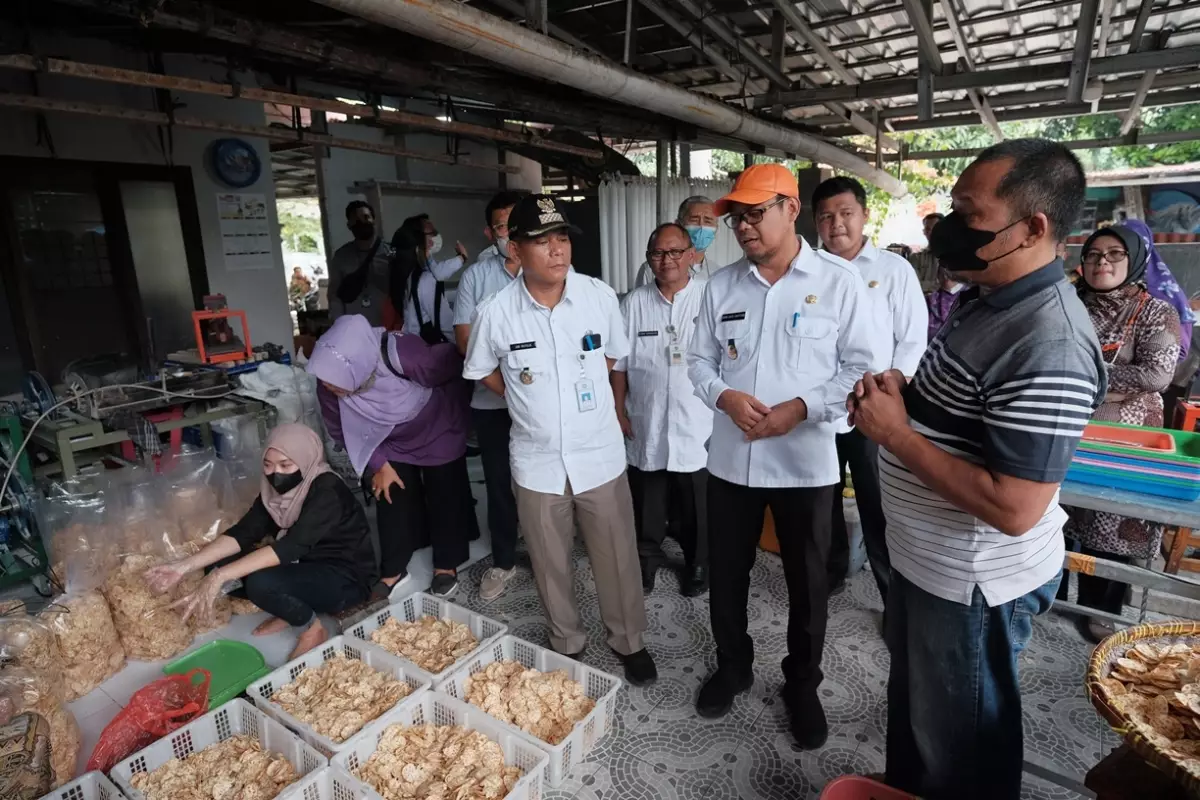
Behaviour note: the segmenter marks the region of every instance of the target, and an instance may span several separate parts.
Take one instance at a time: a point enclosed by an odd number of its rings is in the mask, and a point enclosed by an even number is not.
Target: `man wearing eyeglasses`
[[[678,223],[664,223],[650,235],[646,256],[655,280],[627,294],[621,305],[631,352],[616,363],[611,378],[618,419],[624,435],[635,515],[643,588],[647,594],[654,590],[656,572],[666,561],[662,546],[667,530],[668,500],[674,498],[670,509],[685,561],[679,589],[684,596],[698,596],[708,590],[706,494],[707,479],[705,443],[712,430],[712,413],[695,394],[686,370],[686,353],[694,331],[705,281],[690,274],[697,255],[688,231]]]
[[[753,684],[753,640],[748,633],[747,608],[750,576],[767,508],[773,515],[789,596],[788,653],[782,664],[785,681],[783,695],[796,744],[808,750],[824,744],[829,731],[817,691],[822,679],[820,665],[826,626],[828,587],[825,564],[830,550],[832,505],[839,473],[834,437],[844,413],[845,394],[871,365],[872,348],[862,280],[854,265],[830,253],[814,250],[795,234],[795,223],[800,211],[796,176],[779,164],[754,165],[740,175],[731,193],[716,203],[746,256],[713,276],[706,287],[687,361],[696,394],[715,410],[708,462],[709,559],[719,567],[711,573],[710,616],[719,665],[698,694],[697,711],[702,717],[720,717],[729,711],[736,696]]]

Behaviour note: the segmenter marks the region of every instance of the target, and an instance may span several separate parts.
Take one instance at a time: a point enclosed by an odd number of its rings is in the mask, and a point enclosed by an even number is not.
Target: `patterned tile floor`
[[[702,680],[716,664],[706,598],[691,599],[680,596],[674,572],[660,570],[656,590],[647,600],[648,644],[659,666],[660,680],[648,689],[626,688],[619,697],[615,729],[547,800],[797,800],[817,797],[825,784],[840,775],[882,772],[884,760],[888,655],[878,632],[882,604],[869,572],[859,573],[831,602],[821,693],[831,729],[829,741],[820,751],[804,752],[792,747],[781,701],[779,663],[785,652],[787,594],[779,558],[761,551],[751,579],[750,622],[756,645],[756,681],[752,690],[738,698],[730,715],[714,722],[694,715],[693,702]],[[1069,618],[1051,613],[1036,620],[1034,637],[1022,660],[1026,754],[1029,759],[1079,778],[1119,742],[1086,701],[1082,678],[1090,649],[1075,631]],[[478,599],[478,579],[491,562],[487,559],[465,572],[456,601],[509,624],[514,635],[547,646],[542,610],[526,560],[506,595],[487,605]],[[577,594],[590,636],[585,662],[619,675],[620,664],[604,642],[593,577],[582,547],[576,553]],[[1022,800],[1073,800],[1081,795],[1027,775]]]

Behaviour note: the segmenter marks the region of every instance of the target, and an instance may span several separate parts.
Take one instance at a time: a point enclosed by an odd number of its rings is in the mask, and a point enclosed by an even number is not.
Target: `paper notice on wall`
[[[233,271],[271,269],[275,267],[273,255],[273,244],[267,210],[266,195],[253,193],[218,193],[217,198],[220,227],[226,269]]]

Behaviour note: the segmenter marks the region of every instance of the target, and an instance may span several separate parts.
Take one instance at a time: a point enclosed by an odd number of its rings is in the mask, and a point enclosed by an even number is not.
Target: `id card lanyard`
[[[582,351],[577,354],[580,370],[579,379],[574,383],[578,410],[580,413],[594,411],[597,407],[594,383],[586,374],[586,352]],[[592,344],[593,333],[589,330],[584,338],[583,346],[587,347],[590,345],[595,348]]]
[[[666,330],[669,337],[668,352],[668,362],[670,367],[679,367],[684,365],[685,355],[684,350],[679,340],[678,330],[673,323],[669,323]]]

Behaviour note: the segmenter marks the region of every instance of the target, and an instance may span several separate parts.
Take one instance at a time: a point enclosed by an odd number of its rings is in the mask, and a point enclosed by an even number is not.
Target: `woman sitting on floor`
[[[283,424],[271,431],[264,454],[260,496],[240,521],[192,557],[148,570],[145,579],[156,592],[170,591],[185,575],[204,568],[207,574],[196,590],[176,603],[185,620],[193,614],[209,615],[226,582],[241,579],[243,588],[236,591],[273,617],[255,628],[254,635],[274,634],[290,627],[300,635],[288,659],[299,656],[329,638],[317,613],[336,613],[365,601],[378,578],[378,567],[365,514],[354,494],[326,463],[321,438],[304,424]],[[273,540],[266,546],[254,549],[265,538]]]
[[[1149,247],[1135,231],[1123,226],[1112,226],[1095,232],[1082,247],[1083,272],[1077,287],[1097,333],[1106,363],[1108,384],[1105,399],[1093,416],[1094,420],[1158,427],[1163,425],[1163,400],[1160,393],[1169,385],[1179,359],[1179,317],[1172,305],[1151,295],[1143,278],[1150,258]],[[1080,541],[1083,553],[1122,562],[1151,558],[1159,548],[1163,526],[1106,512],[1069,508],[1070,518],[1064,530],[1065,536]],[[1078,597],[1079,604],[1114,614],[1121,613],[1127,584],[1080,573]],[[1111,625],[1098,619],[1082,621],[1081,633],[1096,642],[1113,631]],[[1060,597],[1065,595],[1066,580],[1060,586]]]

